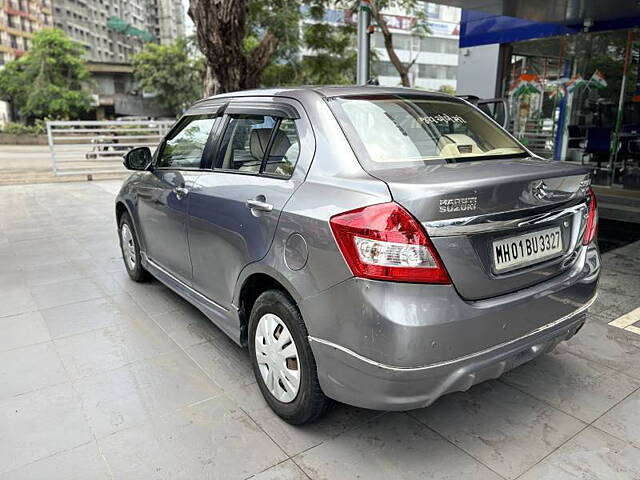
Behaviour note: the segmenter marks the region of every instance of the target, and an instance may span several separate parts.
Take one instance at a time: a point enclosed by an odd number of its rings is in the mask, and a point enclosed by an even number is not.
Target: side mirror
[[[131,150],[125,154],[123,163],[125,167],[129,170],[143,171],[148,169],[151,164],[152,160],[152,156],[151,151],[149,147],[138,147]]]

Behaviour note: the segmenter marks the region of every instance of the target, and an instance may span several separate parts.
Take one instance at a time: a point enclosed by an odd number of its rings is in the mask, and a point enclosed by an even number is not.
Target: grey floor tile
[[[229,339],[223,339],[219,342],[209,342],[200,344],[187,348],[186,351],[214,381],[226,391],[236,389],[242,386],[254,383],[255,379],[248,356],[248,352],[235,344]]]
[[[7,230],[5,234],[8,240],[12,243],[17,243],[30,240],[46,240],[52,238],[52,232],[51,228],[41,225],[28,225],[30,226],[20,227],[15,226]],[[51,257],[50,260],[54,260]]]
[[[26,282],[29,286],[39,286],[51,284],[83,278],[83,274],[76,269],[74,265],[68,262],[63,262],[54,264],[40,265],[33,268],[24,270],[24,275]]]
[[[219,395],[222,391],[182,352],[176,352],[139,361],[95,376],[85,378],[73,383],[82,401],[90,425],[96,437],[100,438],[120,430],[144,423],[152,417],[169,413],[179,408]]]
[[[619,438],[633,443],[640,448],[640,390],[634,393],[612,409],[594,423],[595,426]]]
[[[567,342],[560,344],[557,348],[561,351],[567,351],[622,372],[628,375],[640,380],[640,335],[635,335],[620,329],[592,319],[587,322],[577,335]]]
[[[582,422],[507,385],[497,382],[485,382],[466,392],[449,395],[440,399],[430,407],[412,412],[410,414],[427,425],[506,478],[514,478],[521,474],[562,444],[586,425]]]
[[[308,480],[309,478],[291,459],[278,464],[256,475],[249,477],[252,480]]]
[[[31,311],[37,309],[36,304],[31,294],[30,289],[23,285],[17,285],[15,286],[5,286],[0,293],[0,317],[9,316]]]
[[[117,278],[116,278],[119,272],[111,273],[106,273],[102,275],[98,275],[89,277],[98,287],[103,293],[110,296],[117,295],[126,294],[127,290]]]
[[[3,252],[0,252],[0,258],[1,274],[7,274],[13,272],[19,272],[22,268],[19,260],[12,251],[7,251]]]
[[[249,417],[223,395],[214,399],[183,409],[140,426],[115,433],[98,441],[115,477],[126,479],[195,479],[206,478],[243,479],[268,468],[287,459],[286,455],[251,421]]]
[[[67,381],[68,377],[52,343],[48,342],[15,349],[0,353],[0,399],[4,399]]]
[[[148,314],[135,302],[131,295],[127,293],[123,294],[119,294],[113,295],[108,297],[109,301],[115,305],[120,312],[133,319],[143,318],[144,319],[150,318]],[[127,280],[130,282],[132,280]]]
[[[640,381],[592,361],[574,355],[566,351],[558,351],[542,356],[506,374],[501,380],[588,423],[592,422],[635,390],[640,387]]]
[[[521,477],[522,480],[552,479],[557,480],[607,479],[626,480],[637,480],[640,476],[640,450],[592,427],[588,427],[573,438]]]
[[[129,291],[129,293],[137,304],[149,315],[158,315],[163,313],[175,311],[186,307],[193,308],[189,304],[178,295],[166,287],[154,282],[152,284],[143,286],[137,285],[138,291]],[[136,288],[134,285],[132,288]]]
[[[479,479],[488,480],[500,477],[438,435],[403,413],[388,413],[371,421],[358,429],[350,431],[294,457],[295,462],[313,479],[355,479],[380,480],[397,479]]]
[[[82,302],[68,304],[47,309],[41,311],[52,338],[59,338],[68,336],[122,323],[129,320],[125,312],[107,298],[99,298]]]
[[[54,254],[43,252],[36,251],[23,255],[17,257],[17,260],[23,270],[26,270],[63,263],[67,260],[64,257]],[[49,234],[45,234],[44,238],[48,238]]]
[[[619,253],[618,249],[608,252],[608,253],[602,257],[602,264],[606,275],[613,271],[625,274],[632,273],[636,275],[640,275],[640,272],[637,270],[636,259],[634,255]]]
[[[185,348],[205,342],[219,339],[225,335],[222,331],[218,328],[201,312],[194,307],[187,307],[176,311],[168,312],[152,316],[152,319],[158,323],[176,343]]]
[[[24,274],[24,272],[20,269],[13,270],[9,270],[5,269],[2,263],[2,256],[0,253],[0,287],[4,293],[5,289],[14,288],[28,288]],[[0,295],[0,299],[4,298]]]
[[[362,409],[341,404],[336,405],[322,420],[311,425],[299,426],[290,425],[275,415],[264,399],[256,383],[228,391],[227,395],[239,405],[290,457],[357,427],[381,414],[381,412]]]
[[[600,292],[599,296],[590,311],[590,318],[601,323],[607,323],[631,311],[636,308],[638,304],[637,299],[640,295],[635,296],[604,292]]]
[[[0,401],[0,469],[0,473],[11,471],[45,457],[88,443],[92,437],[80,404],[70,384],[62,384]]]
[[[39,308],[44,309],[67,304],[103,297],[103,293],[96,284],[87,279],[77,279],[50,284],[32,287],[31,290],[34,300]]]
[[[41,314],[37,311],[6,317],[0,317],[0,351],[3,351],[30,345],[43,342],[50,340],[49,333]]]
[[[120,367],[134,361],[177,350],[179,348],[150,318],[137,318],[128,322],[54,340],[55,345],[65,367],[71,378],[76,379],[85,376],[91,376],[111,369]]]
[[[0,476],[0,480],[34,480],[38,479],[57,480],[107,480],[111,478],[106,463],[98,449],[96,443],[93,441],[86,444],[33,462],[23,467]]]

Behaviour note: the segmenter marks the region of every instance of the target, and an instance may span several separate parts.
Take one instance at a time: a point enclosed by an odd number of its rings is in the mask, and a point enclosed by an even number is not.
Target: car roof
[[[302,98],[311,91],[325,98],[333,97],[363,95],[417,95],[441,99],[456,99],[453,96],[440,92],[422,90],[402,87],[364,86],[324,86],[276,87],[246,90],[226,93],[213,96],[201,100],[196,103],[228,98],[270,96],[279,96],[297,98]]]

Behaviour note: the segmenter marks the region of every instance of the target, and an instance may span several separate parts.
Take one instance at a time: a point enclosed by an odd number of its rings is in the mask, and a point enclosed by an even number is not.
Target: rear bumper
[[[599,254],[595,246],[583,247],[578,260],[569,272],[529,288],[491,299],[473,302],[464,301],[451,286],[406,284],[350,279],[312,298],[305,299],[300,305],[310,336],[310,342],[316,361],[320,383],[326,395],[339,401],[365,408],[403,410],[426,406],[445,393],[467,389],[478,382],[497,377],[508,370],[554,348],[558,343],[573,336],[585,321],[587,309],[595,299],[600,267]]]
[[[558,343],[575,335],[585,322],[587,309],[595,300],[595,295],[592,300],[574,312],[524,337],[460,358],[420,367],[399,367],[381,364],[335,344],[310,337],[310,341],[319,369],[320,382],[326,395],[348,404],[376,410],[406,410],[428,406],[444,394],[466,390],[478,383],[499,377],[505,372],[555,348]]]

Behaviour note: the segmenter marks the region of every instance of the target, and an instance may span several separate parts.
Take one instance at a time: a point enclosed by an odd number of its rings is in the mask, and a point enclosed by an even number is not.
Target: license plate
[[[496,272],[513,269],[533,264],[558,255],[563,251],[561,231],[559,227],[556,227],[547,229],[511,237],[499,240],[493,242],[493,264]]]

